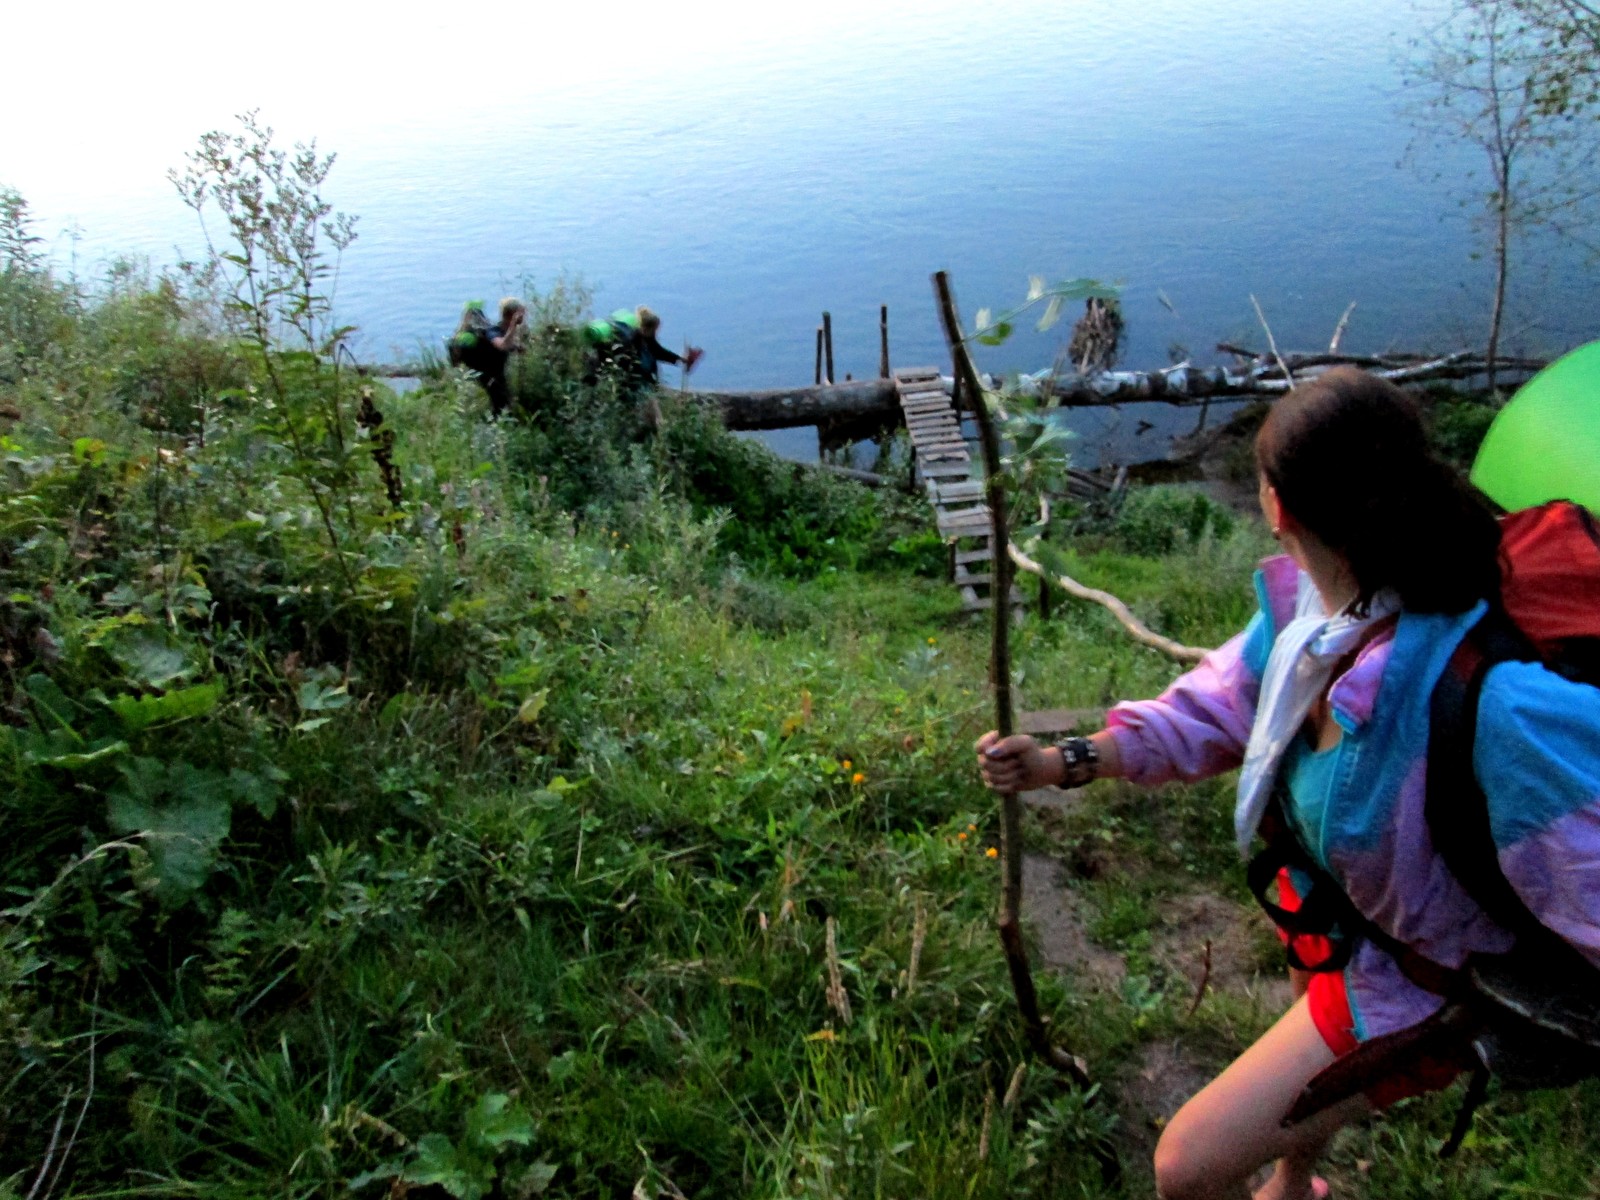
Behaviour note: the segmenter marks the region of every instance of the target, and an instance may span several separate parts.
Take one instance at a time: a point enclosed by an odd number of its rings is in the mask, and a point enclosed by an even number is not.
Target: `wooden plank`
[[[942,421],[958,427],[960,423],[952,412],[947,407],[916,409],[902,412],[908,423],[913,422]]]
[[[959,424],[943,414],[934,414],[929,416],[909,418],[906,423],[909,431],[914,432],[928,432],[932,431],[947,432],[958,437],[963,436]]]
[[[1081,709],[1061,708],[1018,713],[1016,724],[1017,732],[1033,735],[1060,733],[1072,733],[1082,730],[1098,729],[1104,722],[1105,711],[1097,708]]]
[[[901,404],[901,410],[907,417],[935,415],[947,416],[952,420],[957,419],[954,410],[946,403],[923,402]]]
[[[960,551],[955,556],[957,567],[979,562],[989,562],[993,560],[992,551],[988,549]]]
[[[941,532],[950,532],[965,531],[970,535],[975,536],[980,535],[989,528],[987,514],[979,514],[978,518],[974,520],[937,519],[936,523]]]
[[[898,393],[898,397],[902,403],[936,401],[945,405],[954,407],[950,395],[941,388],[901,388]]]
[[[898,368],[894,372],[894,378],[900,382],[908,382],[916,380],[941,377],[940,368],[928,366]]]
[[[941,464],[923,467],[919,465],[919,470],[927,477],[935,479],[956,478],[967,478],[972,476],[971,464],[965,465]]]
[[[992,584],[994,576],[990,573],[968,574],[958,573],[954,582],[959,585],[985,585]]]
[[[947,502],[984,499],[986,495],[986,486],[983,482],[974,480],[965,481],[936,485],[935,490],[938,501]]]

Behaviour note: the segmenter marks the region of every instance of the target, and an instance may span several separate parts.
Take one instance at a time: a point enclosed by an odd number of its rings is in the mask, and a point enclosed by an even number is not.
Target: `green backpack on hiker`
[[[492,326],[484,311],[484,302],[480,300],[468,301],[464,308],[461,320],[455,333],[446,340],[447,357],[451,365],[476,370],[481,369],[486,357],[485,350],[489,348],[489,332]]]

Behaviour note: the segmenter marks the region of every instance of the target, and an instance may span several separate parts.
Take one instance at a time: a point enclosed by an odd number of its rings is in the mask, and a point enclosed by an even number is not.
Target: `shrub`
[[[1111,533],[1116,546],[1126,552],[1139,555],[1160,556],[1196,546],[1208,537],[1220,541],[1229,537],[1236,519],[1229,510],[1199,490],[1172,485],[1157,485],[1131,490],[1112,524]]]

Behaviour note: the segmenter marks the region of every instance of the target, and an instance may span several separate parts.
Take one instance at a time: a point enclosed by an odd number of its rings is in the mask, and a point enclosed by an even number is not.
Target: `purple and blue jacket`
[[[1454,649],[1484,611],[1482,605],[1459,615],[1403,613],[1397,625],[1368,644],[1329,690],[1329,706],[1343,733],[1343,747],[1322,820],[1319,857],[1360,911],[1386,933],[1446,967],[1461,966],[1469,953],[1506,951],[1513,937],[1488,917],[1453,877],[1432,845],[1424,811],[1430,697]],[[1474,767],[1488,804],[1501,867],[1533,914],[1600,966],[1600,690],[1564,679],[1536,664],[1509,662],[1496,665],[1486,677],[1478,709]],[[1259,611],[1244,631],[1213,652],[1154,700],[1122,703],[1111,709],[1108,723],[1128,779],[1144,784],[1207,778],[1239,766],[1248,743],[1261,682],[1276,634],[1292,618],[1301,573],[1291,558],[1266,559],[1255,577]],[[1435,1012],[1442,1000],[1409,981],[1389,954],[1365,941],[1343,970],[1357,1037],[1367,1039],[1409,1027]]]

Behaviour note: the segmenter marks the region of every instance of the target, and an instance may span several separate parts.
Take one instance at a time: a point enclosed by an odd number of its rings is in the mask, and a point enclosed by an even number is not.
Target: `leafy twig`
[[[1022,875],[1021,803],[1015,792],[1001,792],[1000,797],[1000,853],[1002,869],[1001,900],[998,929],[1027,1039],[1034,1052],[1084,1086],[1088,1086],[1088,1069],[1081,1058],[1053,1044],[1041,1013],[1020,923]],[[947,273],[940,270],[932,279],[955,376],[972,400],[986,467],[986,495],[991,517],[991,536],[995,546],[1009,545],[1006,498],[999,440],[983,389],[963,335]],[[1009,556],[995,555],[991,588],[992,630],[990,672],[996,711],[996,728],[1002,738],[1010,735],[1015,727],[1009,647],[1010,599],[1013,574]]]

